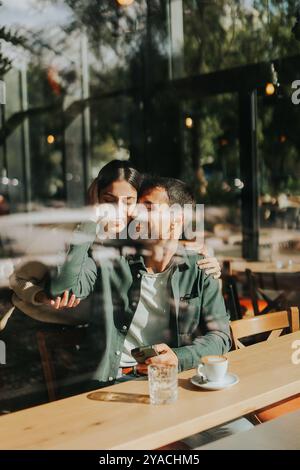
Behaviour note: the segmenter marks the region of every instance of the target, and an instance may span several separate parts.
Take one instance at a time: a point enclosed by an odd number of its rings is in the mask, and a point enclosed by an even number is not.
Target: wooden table
[[[253,273],[295,273],[300,272],[300,262],[293,263],[289,266],[287,262],[283,262],[283,266],[280,265],[280,263],[259,261],[253,261],[253,262],[243,260],[231,261],[230,266],[232,274],[244,272],[246,269],[250,269]]]
[[[287,414],[263,424],[256,426],[251,430],[235,434],[224,438],[201,447],[201,450],[300,450],[300,410]]]
[[[203,391],[193,386],[189,380],[195,371],[185,371],[179,375],[179,399],[175,404],[160,406],[149,405],[148,385],[146,380],[130,381],[93,392],[76,396],[0,417],[0,449],[152,449],[233,419],[300,392],[300,365],[294,365],[291,361],[293,341],[300,340],[300,331],[274,340],[229,353],[230,370],[240,376],[240,383],[229,389],[221,391]]]
[[[270,228],[265,229],[261,229],[259,235],[259,246],[268,245],[277,245],[292,242],[300,242],[300,235],[299,230],[288,229]],[[229,235],[228,239],[228,243],[232,245],[235,244],[242,244],[242,235],[243,234],[239,233]]]

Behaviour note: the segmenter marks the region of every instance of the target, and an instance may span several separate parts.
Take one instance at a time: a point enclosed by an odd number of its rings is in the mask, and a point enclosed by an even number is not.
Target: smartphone
[[[147,360],[146,359],[159,355],[156,351],[154,347],[155,346],[150,345],[148,346],[144,346],[132,349],[131,354],[137,362],[137,363],[141,364],[145,362]]]

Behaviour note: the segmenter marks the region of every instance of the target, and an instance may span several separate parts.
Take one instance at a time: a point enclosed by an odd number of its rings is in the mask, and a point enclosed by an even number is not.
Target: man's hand
[[[143,374],[147,375],[148,371],[148,365],[150,364],[173,365],[178,366],[178,357],[168,345],[164,344],[158,344],[153,346],[160,355],[147,359],[144,364],[137,364],[136,369],[139,374]]]
[[[48,298],[45,292],[41,291],[36,294],[35,299],[37,302],[52,306],[54,309],[73,308],[80,304],[80,299],[76,298],[77,297],[73,294],[72,294],[69,299],[69,292],[66,290],[62,296],[59,296],[54,299],[52,299]]]

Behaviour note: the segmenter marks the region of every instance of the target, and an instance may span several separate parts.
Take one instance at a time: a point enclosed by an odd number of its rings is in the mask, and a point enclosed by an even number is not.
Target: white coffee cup
[[[197,374],[202,377],[206,380],[210,382],[222,382],[226,374],[228,367],[228,360],[225,356],[219,355],[210,355],[201,358],[200,363],[196,370]]]

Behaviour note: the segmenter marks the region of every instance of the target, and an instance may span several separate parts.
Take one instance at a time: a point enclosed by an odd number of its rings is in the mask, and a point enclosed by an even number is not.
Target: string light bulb
[[[122,6],[129,6],[135,1],[133,0],[116,0],[119,5]]]
[[[279,138],[280,143],[282,143],[282,144],[286,142],[287,138],[285,135],[281,135]]]
[[[188,128],[192,128],[193,126],[193,119],[190,117],[186,117],[185,122],[186,127]]]
[[[275,87],[273,83],[270,82],[266,84],[265,91],[266,95],[270,96],[274,95],[275,91]]]
[[[49,144],[53,144],[55,142],[55,138],[54,136],[50,134],[50,135],[47,136],[47,143]]]

